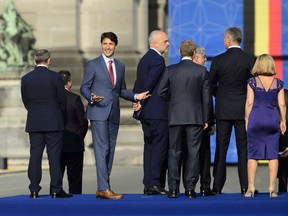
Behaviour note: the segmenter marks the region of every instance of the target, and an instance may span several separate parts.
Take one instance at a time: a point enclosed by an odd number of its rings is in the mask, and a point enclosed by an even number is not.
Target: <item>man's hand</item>
[[[134,103],[133,102],[132,107],[134,111],[139,111],[140,110],[142,106],[141,106],[140,102],[136,103]]]
[[[91,100],[94,102],[100,102],[105,98],[102,96],[98,96],[93,93],[91,93]]]
[[[213,125],[212,127],[211,125],[210,130],[207,134],[209,135],[213,135],[215,131],[215,127]]]
[[[145,92],[137,94],[136,99],[138,100],[142,100],[146,99],[152,95],[148,93],[150,92],[148,91]]]

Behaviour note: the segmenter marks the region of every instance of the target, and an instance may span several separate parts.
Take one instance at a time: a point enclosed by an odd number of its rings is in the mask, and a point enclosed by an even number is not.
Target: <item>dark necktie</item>
[[[113,87],[114,85],[114,76],[112,64],[113,62],[111,59],[109,62],[108,69],[110,77],[112,84]]]

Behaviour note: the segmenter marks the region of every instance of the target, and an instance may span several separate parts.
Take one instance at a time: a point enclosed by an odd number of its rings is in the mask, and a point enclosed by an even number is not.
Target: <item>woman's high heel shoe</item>
[[[270,198],[274,198],[278,197],[278,196],[277,192],[273,191],[269,191],[269,194]]]
[[[245,192],[244,197],[249,198],[253,198],[254,196],[255,189],[251,190],[248,189],[246,193]]]

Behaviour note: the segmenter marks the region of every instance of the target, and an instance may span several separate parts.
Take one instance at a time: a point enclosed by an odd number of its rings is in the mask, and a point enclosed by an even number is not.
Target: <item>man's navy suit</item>
[[[26,126],[26,130],[29,134],[30,142],[30,157],[28,171],[28,176],[30,180],[29,188],[31,192],[38,192],[41,190],[40,183],[42,174],[41,169],[42,157],[45,145],[46,145],[49,162],[50,175],[51,179],[51,192],[58,193],[62,191],[62,178],[60,164],[61,151],[63,143],[64,117],[65,105],[66,107],[65,91],[63,81],[59,74],[50,70],[44,66],[37,66],[34,70],[23,76],[21,80],[21,94],[24,105],[28,112]]]
[[[187,150],[187,156],[185,164],[184,185],[186,191],[194,191],[199,177],[200,166],[199,163],[199,154],[204,124],[208,122],[210,112],[211,100],[211,93],[208,75],[204,66],[195,63],[190,59],[183,59],[180,63],[169,66],[160,83],[158,93],[161,98],[169,100],[169,110],[168,114],[169,134],[168,172],[168,176],[169,190],[174,190],[179,191],[181,164],[184,154],[183,149]]]
[[[146,188],[158,186],[164,187],[166,179],[167,161],[168,137],[168,102],[158,96],[157,91],[158,90],[160,81],[166,69],[164,58],[151,48],[141,59],[137,67],[137,77],[134,86],[133,92],[138,93],[148,91],[152,96],[141,102],[142,108],[140,112],[135,112],[134,117],[138,115],[141,122],[144,135],[144,176],[143,183]]]
[[[83,165],[84,139],[87,132],[88,126],[88,121],[84,117],[85,113],[83,104],[79,95],[76,94],[67,90],[65,92],[67,104],[66,103],[65,128],[63,142],[63,146],[61,160],[61,164],[62,176],[67,166],[67,173],[69,189],[69,193],[74,194],[82,194],[82,187]]]
[[[225,52],[213,58],[212,61],[210,71],[210,79],[213,97],[215,95],[216,137],[216,146],[213,176],[214,174],[213,190],[220,193],[226,180],[226,156],[229,145],[232,128],[234,125],[238,158],[238,170],[241,192],[248,188],[247,165],[247,140],[245,126],[245,107],[247,88],[247,80],[252,76],[251,73],[255,58],[242,51],[240,47],[231,47]]]
[[[101,55],[97,58],[93,59],[88,62],[85,68],[81,89],[81,94],[85,97],[88,102],[86,113],[86,118],[90,121],[91,125],[94,150],[96,162],[98,191],[110,190],[110,176],[112,168],[117,137],[118,133],[120,118],[120,114],[119,97],[123,98],[132,102],[135,102],[134,97],[135,94],[126,89],[125,74],[125,67],[123,63],[114,58],[113,61],[115,65],[116,73],[116,82],[114,86],[112,85],[107,66],[103,56]],[[91,102],[91,93],[94,93],[95,95],[104,97],[101,102]]]

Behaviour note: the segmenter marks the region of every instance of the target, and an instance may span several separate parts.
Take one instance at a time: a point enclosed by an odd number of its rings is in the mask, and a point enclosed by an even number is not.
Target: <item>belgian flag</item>
[[[248,53],[257,56],[264,53],[270,54],[274,58],[276,65],[277,77],[283,80],[283,69],[282,46],[282,0],[244,0],[244,39],[245,41],[244,46],[244,50]]]

